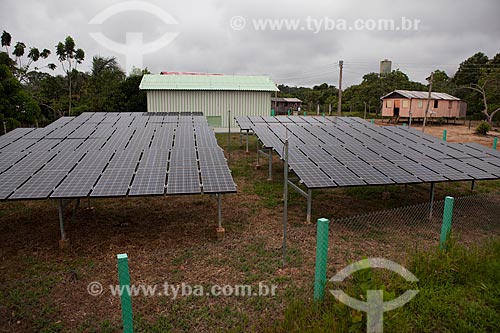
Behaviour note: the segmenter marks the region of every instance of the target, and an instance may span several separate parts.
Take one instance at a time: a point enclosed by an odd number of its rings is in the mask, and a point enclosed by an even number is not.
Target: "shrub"
[[[476,128],[475,132],[477,133],[475,134],[485,135],[491,130],[491,126],[488,122],[484,121],[482,121]]]

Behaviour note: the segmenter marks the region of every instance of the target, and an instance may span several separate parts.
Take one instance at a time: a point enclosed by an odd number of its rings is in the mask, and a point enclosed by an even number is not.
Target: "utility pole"
[[[425,131],[426,121],[427,121],[427,117],[429,110],[431,98],[432,89],[433,81],[433,72],[431,72],[430,80],[429,85],[428,96],[426,108],[424,118],[422,130],[423,133]]]
[[[342,96],[342,80],[343,64],[343,60],[340,60],[339,63],[339,69],[340,67],[339,76],[339,84],[338,91],[339,89],[338,100],[338,111],[337,109],[338,116],[341,116],[341,112]]]

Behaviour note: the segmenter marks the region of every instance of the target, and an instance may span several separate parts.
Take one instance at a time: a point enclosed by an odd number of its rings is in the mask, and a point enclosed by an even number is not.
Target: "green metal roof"
[[[212,75],[208,74],[188,75],[150,75],[148,74],[143,76],[142,80],[140,84],[140,89],[145,90],[223,90],[246,91],[278,91],[278,89],[268,76],[250,76],[228,75]]]

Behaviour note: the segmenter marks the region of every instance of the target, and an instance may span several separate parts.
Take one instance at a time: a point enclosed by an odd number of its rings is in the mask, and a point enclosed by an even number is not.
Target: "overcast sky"
[[[480,50],[490,57],[500,52],[500,2],[496,0],[474,1],[331,1],[251,1],[245,2],[216,0],[200,1],[115,1],[95,0],[77,1],[43,0],[1,0],[0,5],[0,29],[10,32],[14,42],[20,40],[31,46],[51,49],[69,34],[86,53],[86,60],[79,68],[88,72],[93,55],[115,56],[123,68],[142,65],[154,73],[162,71],[184,71],[271,76],[276,83],[310,86],[324,82],[338,86],[338,60],[344,60],[344,86],[359,83],[363,74],[379,70],[379,61],[385,58],[392,60],[394,69],[398,68],[409,75],[411,80],[424,81],[431,71],[439,68],[453,74],[461,61]],[[394,19],[394,31],[372,27],[381,19]],[[261,28],[255,25],[267,23],[269,19],[290,20],[273,22],[283,24],[282,29]],[[402,17],[412,22],[411,29],[402,25]]]

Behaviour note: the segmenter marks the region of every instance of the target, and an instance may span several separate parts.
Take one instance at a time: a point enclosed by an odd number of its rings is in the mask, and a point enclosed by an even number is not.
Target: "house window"
[[[407,100],[403,100],[402,103],[402,107],[404,108],[408,108],[409,106],[409,101]]]
[[[386,107],[391,108],[393,104],[392,101],[393,100],[387,100],[386,103]]]
[[[452,101],[449,101],[448,105],[448,109],[451,109],[452,107]]]
[[[423,100],[418,100],[418,108],[422,108],[423,106]]]
[[[434,100],[433,103],[433,105],[434,103],[433,108],[438,108],[438,103],[439,101],[438,100]]]
[[[207,120],[210,127],[217,128],[221,128],[222,126],[222,117],[220,116],[206,116]]]

